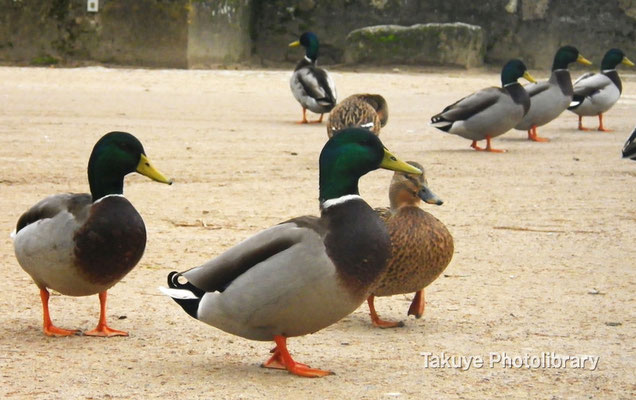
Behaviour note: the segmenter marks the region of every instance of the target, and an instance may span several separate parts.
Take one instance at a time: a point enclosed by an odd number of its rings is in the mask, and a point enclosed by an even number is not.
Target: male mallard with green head
[[[387,226],[391,238],[392,252],[386,271],[379,284],[367,300],[373,325],[383,328],[403,326],[403,322],[391,322],[380,319],[374,307],[374,297],[416,292],[407,314],[419,318],[423,315],[425,306],[424,289],[440,276],[452,259],[454,248],[453,238],[444,224],[436,218],[419,207],[421,200],[430,204],[440,205],[444,203],[430,190],[424,173],[417,175],[401,172],[395,172],[389,189],[390,209],[376,209]],[[424,172],[423,168],[419,163],[410,161],[408,163]]]
[[[563,46],[556,52],[553,63],[551,76],[548,81],[529,84],[525,86],[531,101],[529,110],[523,118],[515,127],[515,129],[527,131],[529,140],[540,142],[547,142],[549,139],[537,136],[537,127],[545,125],[559,116],[562,112],[566,110],[572,101],[573,89],[571,78],[568,68],[569,64],[576,62],[586,65],[591,65],[591,62],[584,58],[574,46]]]
[[[388,120],[388,106],[385,99],[381,95],[375,94],[354,94],[337,104],[330,113],[327,126],[328,137],[332,137],[334,132],[351,127],[360,127],[368,129],[378,136],[380,129],[385,126]]]
[[[309,377],[325,376],[331,372],[311,368],[292,359],[287,349],[286,338],[313,333],[338,321],[358,308],[370,294],[373,286],[385,270],[391,250],[390,239],[385,226],[372,208],[359,196],[358,183],[361,176],[378,168],[382,168],[418,174],[419,170],[395,158],[383,145],[379,139],[366,129],[350,128],[336,134],[324,146],[319,158],[319,184],[321,217],[305,216],[292,219],[258,233],[202,265],[181,273],[173,272],[168,275],[168,288],[162,288],[163,292],[173,298],[190,316],[232,334],[253,340],[274,341],[276,345],[272,357],[262,366],[287,370],[293,374]]]
[[[598,116],[599,122],[598,131],[611,131],[603,127],[603,113],[607,112],[618,100],[622,92],[622,84],[616,68],[620,63],[628,66],[633,67],[634,63],[628,59],[620,49],[610,49],[605,55],[601,63],[601,73],[588,73],[583,75],[576,80],[574,84],[574,94],[572,102],[568,109],[579,116],[578,123],[578,130],[590,130],[583,127],[582,120],[582,116]]]
[[[505,133],[511,129],[520,121],[530,108],[530,100],[528,94],[516,80],[523,77],[531,82],[535,82],[522,61],[514,59],[505,64],[501,72],[502,87],[489,87],[474,93],[448,106],[440,113],[433,116],[431,120],[431,125],[445,132],[451,133],[472,140],[471,147],[477,150],[483,150],[491,152],[503,152],[504,150],[492,149],[490,140]],[[488,142],[485,149],[478,146],[476,142],[484,139]]]
[[[304,46],[306,52],[304,58],[297,64],[290,80],[290,86],[293,94],[297,101],[301,104],[303,117],[301,123],[308,123],[306,116],[306,110],[308,109],[313,112],[320,114],[320,118],[316,121],[311,122],[321,123],[323,118],[323,114],[331,111],[337,103],[337,95],[335,86],[328,72],[316,65],[318,56],[319,44],[317,36],[311,32],[305,32],[300,37],[300,39],[289,44],[290,47]]]
[[[129,133],[111,132],[101,138],[94,147],[89,160],[88,175],[91,194],[61,194],[49,196],[33,206],[19,218],[14,236],[14,245],[16,257],[22,268],[28,273],[39,288],[43,309],[43,329],[45,334],[51,336],[65,336],[76,334],[76,330],[61,329],[53,325],[49,313],[49,289],[71,296],[86,296],[99,293],[100,307],[100,318],[96,328],[84,334],[92,336],[127,336],[126,332],[111,329],[106,322],[106,306],[107,290],[121,280],[137,263],[142,257],[146,242],[146,232],[143,220],[133,206],[123,195],[123,183],[125,175],[135,171],[161,183],[172,183],[151,165],[139,140]]]

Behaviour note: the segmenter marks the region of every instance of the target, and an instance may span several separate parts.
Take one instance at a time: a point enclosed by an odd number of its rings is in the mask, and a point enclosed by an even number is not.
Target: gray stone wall
[[[188,1],[137,0],[133,1],[113,0],[100,0],[98,13],[87,12],[86,0],[0,0],[0,61],[39,64],[62,62],[70,63],[81,61],[149,66],[186,67]]]
[[[226,64],[239,63],[250,59],[251,49],[250,27],[252,14],[252,0],[212,0],[210,1],[192,1],[190,8],[187,50],[188,66],[193,67],[203,67],[219,63]]]
[[[350,32],[365,27],[380,25],[412,26],[417,24],[461,22],[482,27],[483,53],[486,62],[498,65],[513,57],[520,57],[530,68],[550,68],[555,49],[564,44],[576,45],[586,57],[597,63],[608,48],[619,47],[632,59],[636,58],[636,0],[292,0],[99,0],[100,12],[92,13],[86,12],[86,0],[0,0],[0,62],[18,63],[90,62],[169,67],[191,67],[250,62],[255,65],[268,66],[295,63],[300,57],[299,49],[291,49],[286,45],[308,29],[314,31],[321,39],[320,62],[326,64],[345,63],[346,39]],[[419,58],[422,64],[429,64],[429,59]],[[390,61],[387,55],[381,62]]]

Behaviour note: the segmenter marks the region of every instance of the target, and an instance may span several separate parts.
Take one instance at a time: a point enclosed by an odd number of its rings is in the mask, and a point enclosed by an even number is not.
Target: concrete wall
[[[187,67],[187,24],[189,1],[137,0],[133,1],[115,0],[100,0],[99,13],[87,13],[86,0],[0,0],[0,61],[8,61],[34,63],[87,61],[130,65],[180,67]]]
[[[565,44],[576,45],[587,58],[599,62],[606,50],[612,47],[620,47],[631,59],[636,58],[636,0],[384,0],[260,0],[258,4],[258,18],[255,22],[255,55],[263,64],[297,60],[298,53],[288,49],[285,45],[305,30],[313,30],[321,40],[321,63],[342,63],[346,37],[349,32],[366,26],[392,24],[407,26],[420,23],[438,22],[442,23],[461,22],[481,26],[485,33],[486,62],[500,64],[513,57],[522,58],[528,66],[535,68],[550,68],[556,48]]]
[[[486,62],[499,64],[512,57],[522,58],[528,66],[535,68],[549,68],[554,52],[562,44],[574,44],[588,58],[598,62],[609,47],[621,47],[630,58],[636,58],[636,0],[295,0],[100,0],[100,12],[92,13],[86,12],[86,0],[0,0],[0,62],[43,63],[59,61],[69,63],[78,61],[181,68],[243,62],[266,66],[297,62],[299,49],[290,49],[286,45],[306,30],[314,30],[321,40],[321,64],[344,63],[345,39],[351,31],[368,26],[393,24],[406,26],[436,22],[445,23],[462,22],[483,27]]]

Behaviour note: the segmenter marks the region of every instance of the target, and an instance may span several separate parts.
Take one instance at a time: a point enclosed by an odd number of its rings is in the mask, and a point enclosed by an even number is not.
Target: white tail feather
[[[197,299],[196,295],[190,291],[185,289],[178,289],[162,287],[159,287],[159,290],[166,295],[176,299]]]
[[[15,229],[11,232],[10,237],[12,240],[16,240],[15,239],[17,235],[17,233]]]

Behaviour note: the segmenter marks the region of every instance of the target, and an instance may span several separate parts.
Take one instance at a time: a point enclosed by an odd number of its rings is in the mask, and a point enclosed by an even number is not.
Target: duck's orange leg
[[[506,150],[500,149],[495,149],[491,147],[491,138],[490,136],[486,136],[487,145],[485,149],[485,151],[490,152],[501,153],[506,152]]]
[[[45,289],[40,288],[40,294],[43,310],[43,332],[48,336],[54,336],[58,337],[74,335],[79,331],[76,330],[70,330],[59,328],[53,325],[50,316],[48,304],[50,295],[48,291]]]
[[[582,121],[582,117],[583,116],[579,115],[578,130],[584,131],[588,131],[591,129],[583,127]]]
[[[528,131],[528,139],[532,141],[539,142],[548,142],[549,140],[550,139],[538,136],[537,132],[537,128],[538,127],[534,126],[529,130]]]
[[[96,328],[92,330],[85,333],[85,335],[92,336],[108,337],[117,336],[128,336],[128,333],[126,332],[113,329],[107,326],[106,319],[106,309],[107,291],[99,292],[100,308],[100,316],[98,324]]]
[[[319,119],[314,121],[311,121],[311,123],[322,123],[323,117],[323,115],[325,114],[321,113]]]
[[[374,304],[374,297],[376,297],[372,295],[368,297],[367,301],[370,311],[370,315],[373,325],[380,328],[384,328],[403,327],[404,325],[403,321],[395,322],[382,320],[378,315],[375,309]]]
[[[598,131],[607,132],[613,132],[613,130],[604,128],[603,123],[603,115],[601,112],[598,116],[599,120],[599,124]]]
[[[306,364],[295,362],[289,353],[286,346],[286,337],[277,335],[273,337],[276,344],[276,346],[273,351],[273,355],[269,360],[262,364],[262,367],[278,369],[285,369],[293,374],[304,377],[322,377],[333,373],[329,371],[311,368]]]
[[[412,315],[416,318],[421,318],[424,313],[425,307],[425,303],[424,289],[420,289],[422,290],[417,291],[409,309],[407,315]]]
[[[300,124],[305,124],[309,123],[309,122],[306,117],[306,108],[304,107],[302,107],[302,120],[297,123]]]

